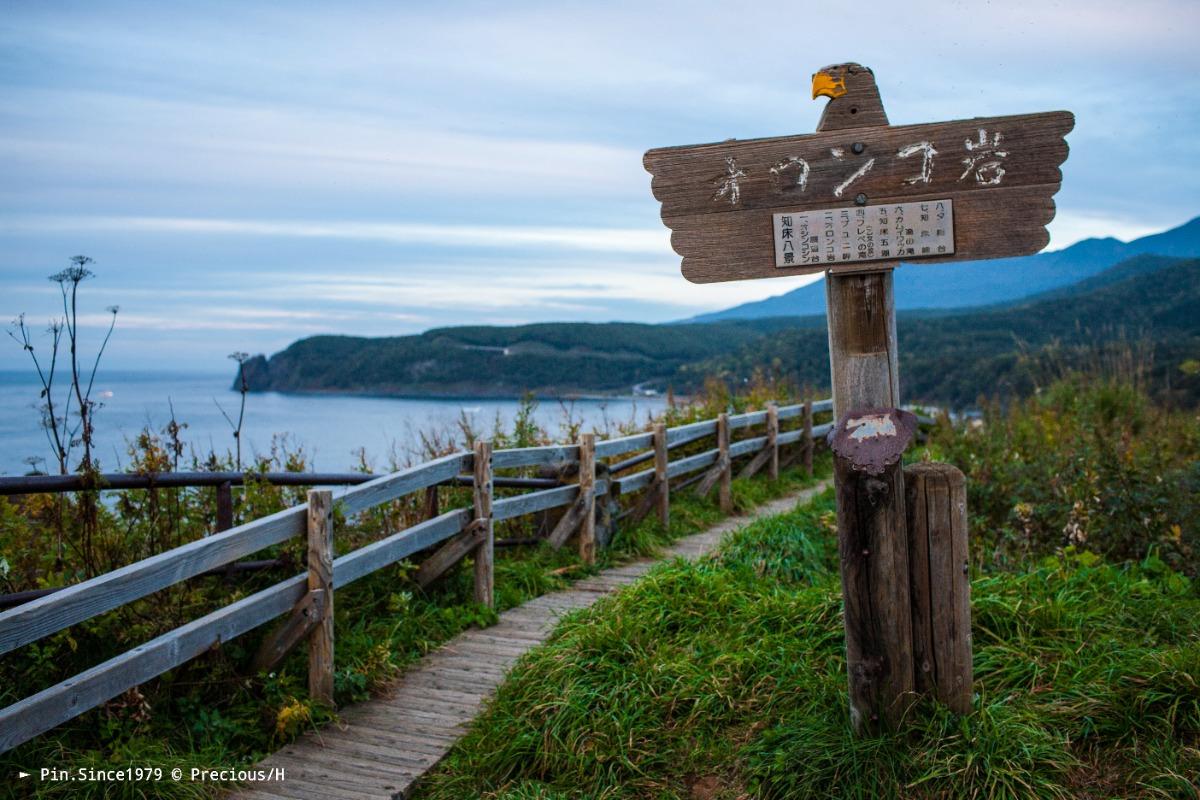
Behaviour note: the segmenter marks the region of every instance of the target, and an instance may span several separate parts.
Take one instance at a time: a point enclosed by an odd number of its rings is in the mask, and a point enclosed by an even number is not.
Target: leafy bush
[[[1154,552],[1173,568],[1195,575],[1197,549],[1200,544],[1200,420],[1194,412],[1169,412],[1152,406],[1144,395],[1127,383],[1079,375],[1062,380],[1029,399],[1009,405],[987,404],[980,419],[955,428],[945,419],[930,440],[934,457],[956,464],[967,475],[972,540],[978,564],[1011,566],[1069,545],[1101,554],[1107,559],[1140,561]]]

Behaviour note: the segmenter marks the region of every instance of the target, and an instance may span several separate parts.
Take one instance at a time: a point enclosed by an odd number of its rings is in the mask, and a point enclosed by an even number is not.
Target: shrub
[[[955,464],[967,474],[973,550],[980,565],[1014,565],[1030,557],[1050,554],[1067,545],[1095,552],[1110,560],[1142,560],[1154,552],[1173,568],[1196,574],[1195,553],[1200,541],[1200,425],[1195,413],[1169,412],[1153,407],[1144,395],[1127,383],[1076,376],[1060,381],[1033,397],[1004,407],[996,403],[985,404],[982,419],[955,427],[944,419],[930,440],[934,456]]]

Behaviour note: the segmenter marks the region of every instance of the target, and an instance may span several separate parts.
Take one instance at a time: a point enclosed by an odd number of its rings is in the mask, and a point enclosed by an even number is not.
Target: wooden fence
[[[223,607],[0,710],[0,752],[4,752],[242,634],[286,614],[288,618],[264,641],[256,663],[274,663],[302,639],[309,643],[309,692],[317,699],[332,703],[334,589],[440,544],[418,569],[416,579],[425,585],[467,555],[474,555],[476,601],[493,605],[493,523],[553,509],[566,509],[547,538],[557,548],[574,536],[585,563],[596,559],[596,499],[613,499],[644,491],[644,497],[627,513],[639,517],[655,510],[666,524],[672,480],[691,475],[673,488],[698,482],[701,494],[718,486],[723,509],[729,511],[733,460],[750,456],[740,473],[747,476],[766,466],[777,475],[781,447],[797,444],[811,471],[813,441],[829,432],[830,424],[813,426],[813,414],[832,411],[831,399],[718,418],[604,441],[584,433],[577,444],[495,450],[486,442],[477,442],[473,452],[460,452],[342,489],[309,491],[308,502],[195,541],[82,582],[0,613],[0,655],[294,537],[307,537],[309,570]],[[334,559],[333,554],[333,508],[348,516],[450,481],[472,486],[473,505],[440,513],[433,502],[430,518]],[[578,482],[509,497],[494,498],[495,470],[577,465]],[[671,461],[669,451],[715,436],[716,447]],[[734,441],[733,433],[760,427],[766,432]],[[780,425],[789,420],[799,427],[784,432]]]
[[[154,490],[188,488],[213,488],[216,495],[216,512],[212,534],[234,527],[233,487],[255,483],[291,487],[346,486],[363,484],[382,476],[363,472],[336,473],[300,472],[256,472],[236,471],[186,472],[116,473],[52,475],[0,476],[0,496],[136,490]],[[564,482],[558,479],[530,477],[498,477],[493,480],[495,488],[541,489],[561,487]],[[231,574],[278,568],[285,565],[286,559],[231,562],[204,575]],[[0,595],[0,611],[65,589],[58,585]],[[442,482],[438,486],[453,487],[472,486],[473,475],[461,475]],[[531,543],[520,539],[500,540],[496,542],[497,547]]]

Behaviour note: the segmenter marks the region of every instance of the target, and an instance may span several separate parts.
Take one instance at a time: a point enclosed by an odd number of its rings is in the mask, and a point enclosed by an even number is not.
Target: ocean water
[[[346,471],[358,465],[357,451],[363,447],[374,470],[386,470],[393,453],[402,458],[419,447],[421,433],[435,431],[463,441],[456,424],[463,415],[475,429],[490,432],[498,420],[508,428],[519,405],[516,400],[448,399],[415,399],[269,393],[248,395],[243,433],[243,462],[250,452],[269,453],[273,438],[284,435],[292,445],[304,447],[311,468],[326,471]],[[118,471],[129,462],[129,442],[146,426],[158,433],[170,422],[172,406],[176,420],[187,425],[182,437],[197,454],[233,452],[232,429],[220,409],[236,420],[240,397],[231,388],[231,375],[116,372],[99,373],[91,396],[102,404],[95,416],[96,452],[104,471]],[[0,475],[20,475],[30,471],[29,459],[43,459],[38,468],[55,463],[37,409],[40,385],[32,372],[0,372]],[[568,415],[601,432],[620,421],[642,421],[665,406],[663,397],[567,401],[539,399],[534,420],[552,435],[558,435]]]

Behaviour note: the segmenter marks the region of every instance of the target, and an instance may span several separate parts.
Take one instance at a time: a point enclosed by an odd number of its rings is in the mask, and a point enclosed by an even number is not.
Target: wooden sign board
[[[1056,213],[1053,197],[1061,185],[1061,166],[1069,152],[1064,137],[1075,125],[1071,112],[1055,112],[892,127],[885,124],[805,135],[654,149],[645,154],[644,167],[653,175],[652,192],[662,205],[662,221],[672,229],[672,248],[683,257],[682,274],[696,284],[863,268],[863,262],[906,260],[936,262],[995,258],[1035,253],[1050,241],[1045,227]],[[782,235],[790,227],[791,247]]]
[[[875,730],[880,724],[899,725],[920,688],[916,675],[929,666],[916,663],[913,653],[953,653],[970,665],[969,646],[965,653],[952,631],[970,631],[969,606],[956,607],[956,615],[935,634],[914,636],[914,621],[929,602],[913,599],[902,454],[916,425],[911,413],[900,411],[898,358],[892,268],[900,261],[943,262],[1032,254],[1046,245],[1074,120],[1069,111],[890,127],[872,70],[854,63],[833,64],[813,74],[813,98],[828,97],[816,134],[650,150],[643,159],[685,277],[698,284],[829,271],[825,282],[835,425],[833,445],[851,720],[858,731]],[[957,711],[970,710],[970,670],[952,672],[948,683],[958,680],[952,700]],[[922,563],[933,563],[929,551],[915,551],[912,576]],[[938,563],[958,564],[940,538]],[[954,517],[966,520],[965,501]]]

